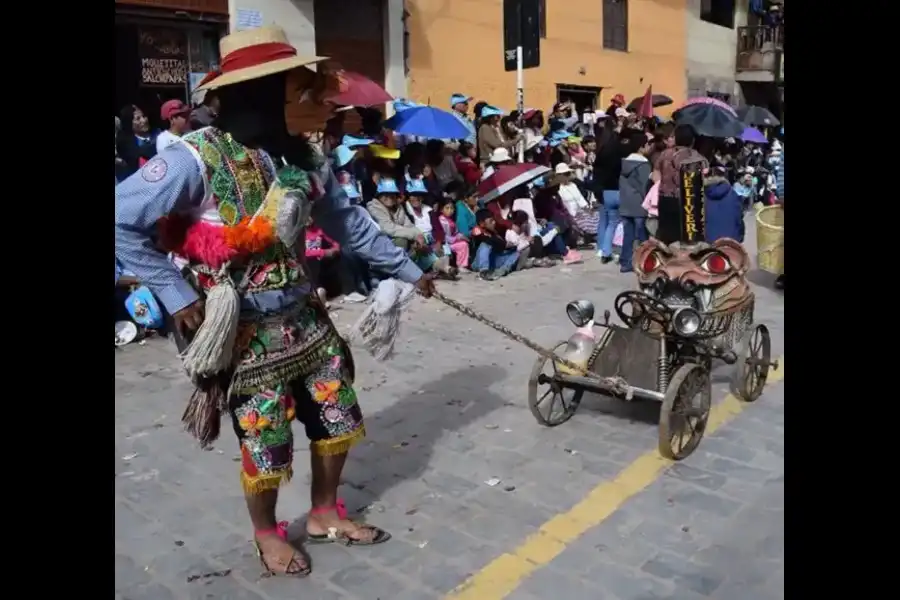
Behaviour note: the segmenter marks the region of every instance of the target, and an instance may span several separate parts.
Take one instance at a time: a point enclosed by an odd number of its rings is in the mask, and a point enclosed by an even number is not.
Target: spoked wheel
[[[658,447],[660,453],[663,457],[673,460],[680,460],[690,455],[696,448],[704,435],[711,405],[711,382],[709,369],[704,366],[692,363],[681,366],[671,380],[661,407],[658,432],[659,436]]]
[[[575,414],[584,394],[583,390],[576,390],[564,388],[553,380],[558,371],[558,365],[553,361],[539,357],[535,363],[528,385],[529,395],[529,407],[536,420],[542,425],[550,427],[559,425],[567,421]],[[554,347],[552,351],[554,355],[561,356],[561,352],[568,344],[564,341]]]
[[[735,365],[730,387],[732,393],[747,402],[753,402],[761,396],[767,379],[771,363],[771,341],[769,331],[765,325],[760,324],[751,330],[745,332],[739,344],[737,361]]]

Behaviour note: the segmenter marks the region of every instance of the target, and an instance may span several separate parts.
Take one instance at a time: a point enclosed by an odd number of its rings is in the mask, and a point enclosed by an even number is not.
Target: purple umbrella
[[[767,144],[768,142],[767,138],[757,129],[753,127],[748,127],[744,129],[741,135],[741,141],[762,144]]]

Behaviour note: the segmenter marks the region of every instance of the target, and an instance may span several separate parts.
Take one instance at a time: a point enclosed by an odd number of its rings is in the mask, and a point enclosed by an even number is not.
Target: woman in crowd
[[[694,148],[695,138],[693,129],[686,125],[678,125],[674,131],[674,146],[665,150],[660,156],[653,172],[654,181],[659,181],[658,201],[657,205],[658,217],[657,231],[655,237],[665,244],[680,240],[681,198],[680,170],[685,164],[699,163],[699,169],[709,170],[709,161]]]
[[[145,163],[156,155],[156,134],[151,131],[148,118],[140,108],[134,105],[128,105],[123,108],[120,114],[121,129],[117,135],[116,144],[117,157],[122,160],[116,162],[116,176],[118,181],[122,181],[138,170]]]
[[[628,273],[633,271],[633,253],[636,242],[642,242],[648,239],[645,223],[648,213],[643,207],[644,200],[652,184],[651,179],[652,167],[648,157],[653,147],[653,143],[642,131],[631,131],[626,146],[632,152],[623,159],[620,180],[620,214],[623,224],[622,252],[620,258],[620,272]]]
[[[454,158],[455,164],[457,171],[461,176],[464,183],[470,186],[477,186],[482,177],[482,172],[476,160],[477,156],[477,149],[475,145],[469,142],[465,141],[460,143],[458,150]]]
[[[602,202],[603,206],[596,233],[598,248],[597,254],[604,264],[613,260],[612,243],[616,227],[619,221],[619,179],[621,172],[622,160],[625,154],[620,138],[622,127],[621,122],[614,123],[608,120],[601,123],[597,136],[597,151],[594,166],[594,181],[595,197]]]
[[[663,151],[674,146],[674,141],[673,128],[668,124],[659,127],[653,135],[652,146],[651,151],[648,158],[655,169],[658,160]]]
[[[509,149],[502,147],[498,147],[492,152],[487,165],[482,172],[481,179],[483,180],[491,176],[495,171],[497,169],[503,166],[516,164],[515,158],[511,156]]]
[[[473,186],[465,187],[461,186],[456,189],[448,190],[448,193],[456,200],[455,219],[458,233],[470,239],[472,230],[476,225],[475,215],[478,205],[478,196],[477,189]]]
[[[481,111],[481,123],[478,129],[478,137],[479,159],[482,169],[486,166],[494,150],[498,148],[504,148],[508,150],[514,147],[521,138],[521,133],[512,138],[507,138],[499,125],[504,111],[486,104]]]
[[[524,124],[523,135],[526,152],[536,147],[544,138],[543,132],[544,126],[544,118],[542,110],[532,109],[528,109],[523,114]]]
[[[451,181],[461,180],[461,176],[458,171],[453,159],[446,151],[445,143],[441,140],[435,139],[431,139],[426,142],[424,153],[425,163],[430,167],[431,175],[438,189],[442,192]]]
[[[400,190],[393,179],[381,178],[378,182],[375,197],[366,207],[372,218],[384,233],[390,237],[396,245],[406,250],[410,256],[423,271],[439,270],[442,266],[446,267],[450,265],[438,265],[438,259],[432,251],[426,240],[425,234],[417,228],[407,212],[404,208]]]
[[[427,245],[433,247],[435,242],[432,232],[433,228],[431,215],[432,209],[430,206],[424,203],[424,198],[428,195],[428,191],[422,178],[408,175],[406,179],[405,192],[406,200],[404,208],[415,226],[424,236]]]
[[[559,163],[555,169],[555,178],[554,182],[557,186],[557,194],[562,206],[571,218],[570,222],[576,240],[568,239],[570,242],[575,241],[579,238],[584,242],[594,236],[599,222],[599,215],[593,210],[575,181],[575,173],[566,163]]]

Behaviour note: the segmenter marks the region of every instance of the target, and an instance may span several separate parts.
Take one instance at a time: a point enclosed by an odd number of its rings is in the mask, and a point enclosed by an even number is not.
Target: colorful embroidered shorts
[[[296,419],[303,423],[314,455],[331,455],[344,453],[365,435],[363,419],[353,387],[349,352],[338,335],[317,308],[307,306],[278,317],[265,317],[240,323],[236,347],[240,354],[229,403],[234,429],[240,441],[242,462],[242,482],[246,492],[255,493],[274,488],[289,480],[292,474],[293,440],[291,422]]]

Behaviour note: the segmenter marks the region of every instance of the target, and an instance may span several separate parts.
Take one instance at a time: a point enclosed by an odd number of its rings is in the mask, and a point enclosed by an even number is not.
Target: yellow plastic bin
[[[782,275],[784,268],[784,209],[782,205],[773,205],[764,207],[758,211],[756,216],[757,226],[757,264],[759,269],[776,275]]]

